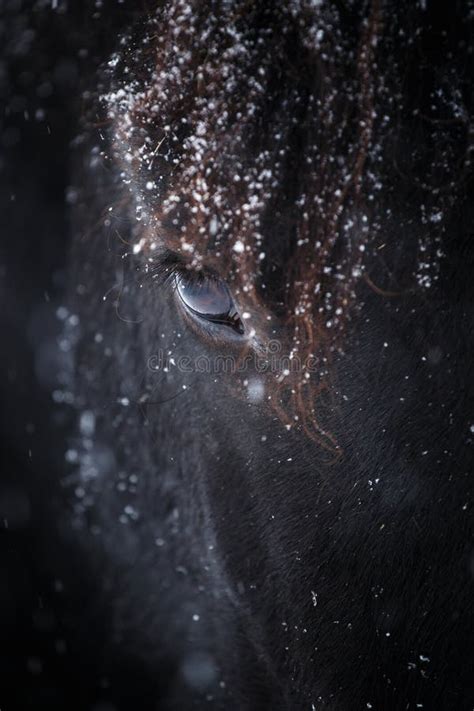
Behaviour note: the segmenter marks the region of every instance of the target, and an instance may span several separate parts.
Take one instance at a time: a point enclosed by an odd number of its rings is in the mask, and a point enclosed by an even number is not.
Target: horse
[[[468,379],[472,344],[473,262],[470,242],[472,121],[470,87],[469,7],[455,1],[450,16],[430,2],[249,2],[245,0],[171,0],[142,9],[126,7],[127,26],[107,36],[107,58],[86,77],[82,129],[74,142],[73,240],[68,301],[61,314],[70,361],[64,375],[76,424],[67,453],[74,534],[94,572],[109,622],[109,652],[122,671],[122,688],[133,688],[132,669],[139,670],[132,707],[170,709],[322,709],[335,710],[470,709],[469,626],[472,575],[471,458],[474,427]]]

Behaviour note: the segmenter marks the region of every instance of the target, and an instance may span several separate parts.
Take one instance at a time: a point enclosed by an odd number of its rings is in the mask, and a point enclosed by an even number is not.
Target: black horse
[[[174,0],[157,9],[109,8],[121,25],[98,37],[86,77],[81,131],[73,143],[74,182],[69,194],[74,234],[67,302],[57,311],[62,324],[60,386],[54,393],[76,424],[65,455],[65,491],[74,511],[60,515],[64,549],[78,550],[91,591],[83,619],[101,640],[100,663],[113,680],[110,696],[121,709],[317,709],[342,710],[471,709],[472,521],[470,496],[474,421],[469,370],[472,344],[473,256],[471,245],[472,60],[469,29],[472,12],[465,3],[453,3],[450,16],[430,3],[223,2]],[[88,633],[81,636],[81,648],[89,650]],[[96,21],[106,27],[107,10]]]

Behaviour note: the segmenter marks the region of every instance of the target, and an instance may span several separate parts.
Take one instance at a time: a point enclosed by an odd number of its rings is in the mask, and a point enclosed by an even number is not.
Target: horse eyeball
[[[192,274],[180,274],[176,279],[176,290],[182,302],[188,311],[202,319],[218,324],[228,326],[240,334],[244,334],[244,326],[228,287],[219,277],[202,273]]]

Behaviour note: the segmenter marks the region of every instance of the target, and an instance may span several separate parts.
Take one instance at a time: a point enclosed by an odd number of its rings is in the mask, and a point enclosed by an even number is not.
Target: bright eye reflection
[[[188,311],[202,319],[229,327],[240,334],[244,334],[244,327],[227,285],[217,277],[203,274],[182,275],[176,277],[176,288],[181,299]]]

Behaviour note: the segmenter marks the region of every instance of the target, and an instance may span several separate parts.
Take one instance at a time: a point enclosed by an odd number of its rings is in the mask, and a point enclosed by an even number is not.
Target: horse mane
[[[338,447],[334,438],[320,423],[315,403],[329,388],[333,355],[343,350],[348,325],[361,306],[360,289],[367,284],[380,291],[369,277],[369,265],[386,239],[379,205],[391,174],[386,170],[386,156],[397,129],[394,117],[403,113],[403,67],[397,59],[410,43],[410,32],[398,34],[400,27],[377,0],[359,6],[303,0],[280,3],[219,0],[172,0],[146,21],[145,42],[132,34],[122,40],[122,50],[110,60],[110,86],[104,97],[111,128],[113,153],[133,194],[133,211],[139,223],[136,248],[149,266],[164,248],[180,254],[194,270],[209,264],[227,279],[239,304],[251,315],[250,325],[260,344],[278,337],[289,360],[301,365],[273,376],[272,405],[288,427],[296,425],[331,448]],[[423,194],[430,236],[424,262],[438,249],[442,226],[428,218],[446,198],[431,185]],[[436,276],[414,275],[409,271],[416,287],[426,288]],[[318,366],[310,371],[306,366],[309,358]]]

